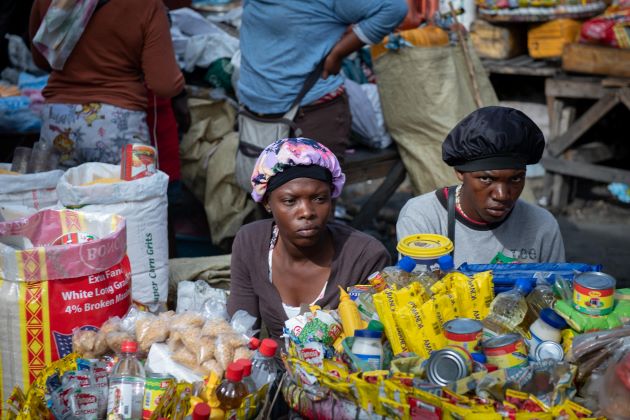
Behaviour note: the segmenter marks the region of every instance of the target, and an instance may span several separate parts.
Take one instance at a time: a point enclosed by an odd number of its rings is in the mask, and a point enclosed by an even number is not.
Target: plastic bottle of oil
[[[242,382],[243,368],[239,363],[234,362],[228,365],[226,373],[226,378],[219,386],[216,391],[217,400],[219,400],[221,409],[226,410],[236,409],[241,406],[242,401],[248,394],[247,386]]]
[[[484,326],[484,338],[487,338],[512,332],[516,332],[525,337],[529,337],[528,329],[530,325],[524,325],[525,319],[528,309],[525,297],[527,296],[532,289],[531,280],[522,278],[517,280],[513,289],[497,295],[490,306],[490,313],[482,322]]]

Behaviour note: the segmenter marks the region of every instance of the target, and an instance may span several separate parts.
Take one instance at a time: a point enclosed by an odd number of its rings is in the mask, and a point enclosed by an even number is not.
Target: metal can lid
[[[574,283],[590,289],[601,290],[615,288],[616,282],[615,278],[605,273],[601,272],[586,272],[575,276]]]
[[[432,353],[427,364],[427,378],[433,383],[441,386],[445,386],[469,375],[470,373],[469,361],[460,353],[451,349],[442,349]]]
[[[518,334],[506,334],[487,339],[483,344],[483,347],[489,349],[498,348],[513,344],[517,342],[522,340],[522,337]]]
[[[536,349],[534,357],[538,361],[550,359],[559,361],[563,360],[564,356],[564,352],[562,346],[558,343],[551,341],[544,341],[539,343]]]
[[[483,330],[483,324],[479,321],[467,318],[457,318],[449,321],[444,324],[444,329],[449,332],[457,334],[468,334],[480,332]]]

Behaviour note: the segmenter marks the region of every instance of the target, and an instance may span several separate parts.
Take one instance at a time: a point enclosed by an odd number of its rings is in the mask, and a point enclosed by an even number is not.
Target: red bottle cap
[[[248,346],[250,350],[257,350],[260,346],[261,340],[255,337],[252,337],[249,342]]]
[[[192,420],[208,420],[211,413],[211,408],[207,403],[201,402],[197,404],[196,404],[193,411],[192,416]]]
[[[493,372],[497,370],[498,370],[498,366],[497,366],[493,364],[486,363],[485,366],[487,368],[488,372]]]
[[[252,364],[251,360],[243,358],[236,360],[236,363],[239,363],[243,368],[243,377],[246,377],[251,375],[252,368]]]
[[[259,349],[260,354],[266,357],[274,357],[278,348],[278,344],[273,339],[265,338],[267,339],[263,339]]]
[[[135,353],[137,350],[137,343],[134,341],[123,341],[121,345],[121,352],[124,353]]]
[[[233,362],[235,363],[230,363],[227,368],[226,375],[226,379],[227,379],[234,382],[238,382],[242,380],[243,374],[243,368],[240,363]]]

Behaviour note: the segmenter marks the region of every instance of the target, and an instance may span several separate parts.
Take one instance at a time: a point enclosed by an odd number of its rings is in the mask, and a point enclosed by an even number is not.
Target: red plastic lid
[[[227,379],[234,382],[238,382],[242,380],[243,374],[243,368],[240,363],[234,362],[229,364],[226,373],[226,379]]]
[[[242,358],[235,361],[238,363],[243,367],[243,377],[246,377],[251,375],[252,367],[252,361],[248,359]]]
[[[211,408],[207,403],[201,402],[197,404],[196,404],[193,410],[192,416],[192,420],[204,420],[208,419],[211,413]]]
[[[252,337],[249,342],[248,346],[250,350],[256,350],[259,348],[261,343],[260,339],[256,338],[257,337]]]
[[[272,339],[266,338],[264,339],[263,339],[259,349],[260,354],[266,357],[271,357],[275,356],[278,346],[277,342]]]
[[[121,352],[124,353],[135,353],[137,350],[137,343],[134,341],[123,341],[121,345]]]

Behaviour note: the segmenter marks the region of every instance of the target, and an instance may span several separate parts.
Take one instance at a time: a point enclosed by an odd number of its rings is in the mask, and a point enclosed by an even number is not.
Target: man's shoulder
[[[517,207],[518,213],[516,219],[520,219],[519,223],[534,223],[538,225],[558,226],[557,221],[553,214],[546,209],[519,199],[517,202]]]
[[[441,190],[432,191],[410,199],[406,203],[401,210],[400,217],[412,215],[419,211],[423,209],[430,208],[438,208],[442,206],[437,196]]]

